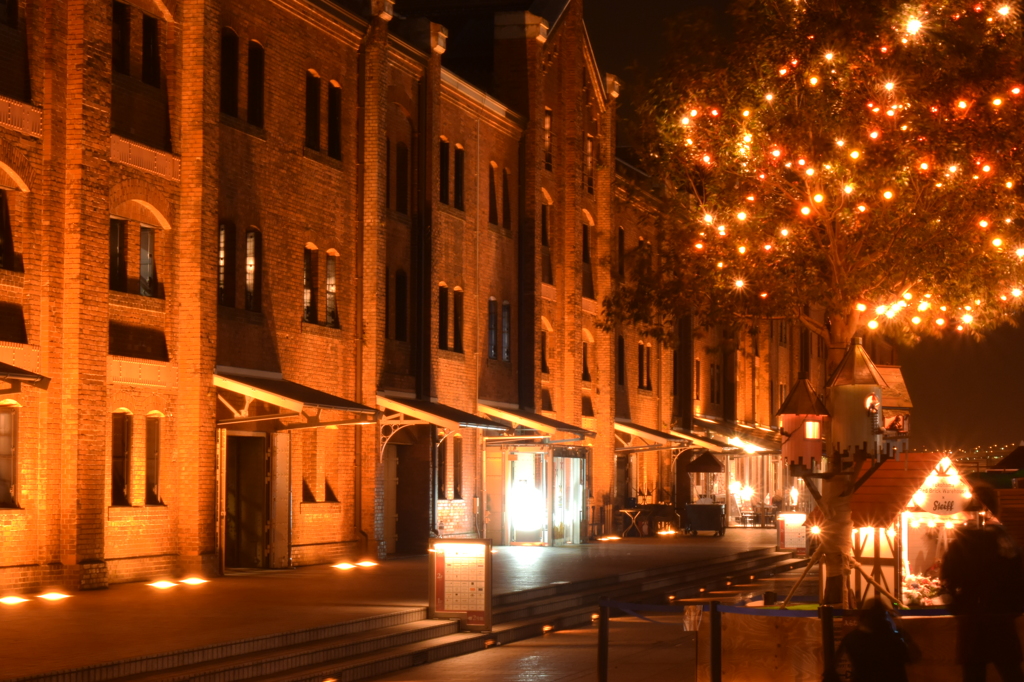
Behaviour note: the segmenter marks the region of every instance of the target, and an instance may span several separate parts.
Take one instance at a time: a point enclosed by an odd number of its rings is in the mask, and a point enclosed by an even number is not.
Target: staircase
[[[360,680],[540,635],[547,631],[576,627],[591,622],[599,598],[664,603],[668,594],[680,598],[694,597],[754,578],[766,578],[806,565],[806,559],[768,549],[759,549],[700,563],[669,566],[492,596],[494,630],[489,633],[460,633],[457,621],[427,620],[426,608],[414,608],[339,624],[218,645],[20,679],[15,682],[176,682],[180,681],[215,682],[254,680],[269,682],[315,682]]]

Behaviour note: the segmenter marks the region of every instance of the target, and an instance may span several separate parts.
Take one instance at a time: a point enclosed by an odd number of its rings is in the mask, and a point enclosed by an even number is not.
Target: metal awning
[[[0,362],[0,380],[6,380],[20,382],[36,383],[45,381],[46,377],[33,372],[27,371],[6,363]]]
[[[479,402],[478,409],[485,414],[510,423],[514,428],[522,427],[547,434],[562,432],[575,434],[581,437],[596,437],[596,432],[590,431],[581,427],[572,425],[549,417],[524,410],[508,408],[499,408]]]
[[[780,454],[779,444],[766,438],[759,443],[756,439],[761,438],[757,432],[762,432],[774,435],[774,431],[766,428],[756,427],[741,424],[737,424],[735,428],[709,419],[699,417],[695,419],[710,432],[718,436],[714,440],[720,443],[724,441],[726,447],[740,450],[747,454]]]
[[[463,428],[470,428],[493,431],[504,432],[508,430],[507,426],[494,421],[444,404],[421,400],[395,397],[387,397],[378,395],[376,399],[379,408],[393,411],[409,417],[420,422],[434,425],[452,431],[457,431]]]
[[[304,408],[325,409],[372,415],[376,414],[376,409],[300,384],[286,380],[270,372],[234,373],[227,370],[219,369],[213,377],[214,386],[230,391],[298,413]]]
[[[643,438],[649,445],[645,447],[641,446],[639,450],[670,450],[681,449],[690,444],[690,439],[679,436],[628,421],[615,419],[615,431]],[[638,447],[631,444],[623,447],[616,447],[615,452],[626,452],[637,451]]]
[[[706,449],[712,452],[721,453],[732,448],[724,442],[719,442],[712,439],[703,438],[687,434],[683,434],[673,430],[669,432],[672,436],[685,439],[691,442],[694,447],[699,448]]]

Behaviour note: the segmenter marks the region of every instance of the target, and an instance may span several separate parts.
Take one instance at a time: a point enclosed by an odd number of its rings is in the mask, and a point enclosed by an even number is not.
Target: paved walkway
[[[375,567],[340,571],[324,565],[290,570],[237,573],[196,586],[181,585],[162,591],[141,583],[117,585],[107,590],[75,593],[71,598],[53,602],[34,599],[18,605],[0,605],[0,679],[37,674],[311,628],[427,605],[426,557],[407,557],[388,560]],[[732,529],[723,538],[678,536],[636,539],[558,548],[500,547],[494,559],[495,593],[519,591],[560,581],[572,582],[642,569],[711,559],[776,544],[774,530]]]
[[[405,670],[376,680],[392,682],[479,682],[565,682],[584,680],[591,682],[597,678],[597,629],[595,625],[585,628],[553,632],[546,635]],[[611,619],[609,631],[609,682],[650,681],[691,682],[696,679],[696,633],[684,631],[681,616],[657,614],[655,624],[635,618]]]

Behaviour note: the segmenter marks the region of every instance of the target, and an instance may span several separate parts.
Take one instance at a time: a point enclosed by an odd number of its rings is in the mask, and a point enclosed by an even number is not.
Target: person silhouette
[[[964,682],[985,682],[988,663],[993,663],[1004,682],[1024,682],[1024,673],[1021,669],[1022,653],[1015,620],[1024,612],[1024,555],[1018,545],[998,521],[999,504],[995,490],[989,487],[977,487],[974,491],[974,499],[985,506],[996,517],[981,527],[960,529],[949,545],[940,567],[940,577],[951,598],[950,609],[957,621],[957,654],[962,667]]]
[[[850,663],[852,669],[851,682],[907,682],[906,664],[911,660],[911,649],[903,635],[890,620],[887,606],[880,599],[869,599],[859,616],[857,628],[845,635],[837,652],[837,659],[845,654]]]

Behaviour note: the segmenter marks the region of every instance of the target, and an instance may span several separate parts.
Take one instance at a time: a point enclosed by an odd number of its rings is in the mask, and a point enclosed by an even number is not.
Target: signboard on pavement
[[[490,631],[492,624],[492,550],[491,539],[437,539],[430,540],[429,557],[430,568],[428,618],[458,618],[464,629],[474,631]]]

